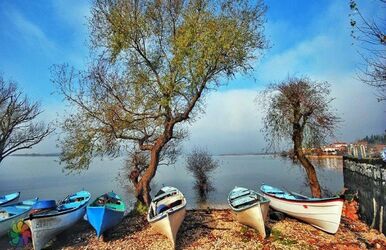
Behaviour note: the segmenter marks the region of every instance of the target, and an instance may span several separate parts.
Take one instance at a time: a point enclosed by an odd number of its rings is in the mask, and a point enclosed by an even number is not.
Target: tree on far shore
[[[69,170],[87,169],[92,158],[99,155],[108,155],[114,157],[125,151],[130,156],[138,157],[131,160],[133,172],[128,175],[134,186],[137,199],[148,206],[151,202],[150,191],[150,182],[156,174],[162,155],[174,155],[178,141],[186,136],[182,125],[192,121],[203,108],[203,99],[207,93],[217,88],[238,73],[247,72],[252,69],[251,64],[267,46],[263,33],[265,6],[261,1],[235,0],[212,1],[206,0],[138,1],[134,0],[96,0],[92,8],[90,21],[92,61],[88,70],[79,72],[65,65],[60,65],[53,68],[54,82],[75,111],[63,122],[63,128],[66,133],[63,142],[61,161],[66,162]]]
[[[8,156],[19,150],[28,149],[42,141],[46,136],[52,132],[52,129],[47,125],[41,122],[36,122],[35,120],[42,111],[41,111],[38,103],[29,101],[27,97],[23,95],[21,91],[17,89],[17,84],[12,81],[6,81],[1,74],[0,77],[0,163]]]
[[[265,111],[265,115],[263,119],[264,126],[263,130],[266,139],[269,143],[269,147],[277,148],[281,143],[291,141],[293,145],[293,149],[295,157],[294,160],[298,160],[304,168],[306,172],[312,195],[315,197],[321,197],[321,190],[315,169],[311,162],[307,159],[303,151],[304,147],[316,147],[321,145],[329,136],[333,136],[333,134],[339,119],[331,109],[330,104],[333,99],[329,97],[330,91],[328,82],[321,82],[313,81],[307,77],[298,78],[292,77],[278,83],[270,85],[266,90],[262,92],[260,98],[257,100]]]

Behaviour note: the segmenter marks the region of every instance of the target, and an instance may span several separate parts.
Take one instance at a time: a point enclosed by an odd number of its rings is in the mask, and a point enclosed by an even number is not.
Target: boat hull
[[[241,211],[233,211],[236,217],[237,221],[243,224],[253,228],[257,230],[262,237],[264,238],[266,237],[265,224],[267,217],[269,209],[269,203],[260,203]]]
[[[89,207],[91,206],[87,207],[87,219],[91,225],[96,231],[97,237],[100,237],[106,230],[110,229],[119,223],[123,218],[124,212],[111,210],[105,207]]]
[[[343,205],[343,199],[340,198],[322,201],[296,201],[288,200],[277,198],[275,196],[264,193],[265,197],[271,200],[270,205],[272,208],[276,210],[308,223],[315,227],[332,234],[336,233],[339,227],[341,216],[342,209]]]
[[[20,192],[15,192],[17,193],[14,193],[6,195],[0,197],[0,206],[10,205],[11,204],[15,203],[19,200],[20,194]]]
[[[176,241],[176,237],[179,229],[185,217],[186,213],[186,209],[187,208],[183,207],[178,210],[173,212],[174,213],[169,213],[164,217],[161,219],[154,222],[151,222],[152,230],[161,234],[165,235],[172,243],[173,247],[175,247]]]
[[[13,218],[10,220],[5,221],[0,223],[0,237],[6,235],[11,228],[13,224],[17,222],[18,220],[23,219],[28,215],[28,211],[26,211],[26,212]]]
[[[77,209],[68,213],[60,214],[61,215],[52,216],[37,218],[28,219],[25,221],[30,228],[32,237],[33,246],[35,250],[39,250],[43,248],[53,237],[65,230],[69,228],[85,215],[86,209],[86,203],[84,206]]]

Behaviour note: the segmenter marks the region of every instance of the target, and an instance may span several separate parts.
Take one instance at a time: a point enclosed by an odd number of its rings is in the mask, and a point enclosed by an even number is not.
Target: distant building
[[[326,146],[321,146],[322,154],[327,155],[344,155],[347,151],[348,144],[344,142],[336,142]]]
[[[367,142],[365,143],[363,143],[349,144],[347,148],[347,154],[355,158],[359,158],[359,159],[363,158],[367,158],[368,154],[367,153]]]
[[[321,147],[323,154],[328,155],[337,155],[338,151],[335,147],[327,146],[323,146]]]

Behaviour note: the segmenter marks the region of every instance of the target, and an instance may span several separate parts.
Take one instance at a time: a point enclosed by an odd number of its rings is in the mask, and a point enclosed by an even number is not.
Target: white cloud
[[[38,26],[29,20],[24,17],[20,12],[13,8],[8,7],[6,14],[6,16],[13,25],[15,29],[11,28],[4,31],[9,33],[8,35],[14,36],[16,40],[17,39],[23,39],[24,43],[29,45],[30,47],[35,49],[37,48],[41,50],[46,52],[46,54],[50,54],[52,51],[56,51],[57,47],[55,43],[50,39],[46,35],[39,26]]]
[[[261,151],[263,144],[263,139],[259,131],[261,122],[261,115],[258,111],[254,100],[257,94],[257,90],[231,90],[222,92],[214,92],[207,97],[206,111],[193,125],[189,127],[190,138],[185,143],[185,150],[189,151],[193,146],[206,147],[213,153],[249,152]]]

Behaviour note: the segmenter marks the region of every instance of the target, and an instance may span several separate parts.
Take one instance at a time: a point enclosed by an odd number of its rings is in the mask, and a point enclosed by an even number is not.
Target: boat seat
[[[231,194],[230,199],[236,199],[240,197],[244,196],[250,193],[250,190],[245,190],[241,191],[232,193],[232,196]]]
[[[256,200],[256,196],[248,195],[250,196],[245,196],[234,200],[232,201],[232,205],[235,207],[249,203]]]
[[[182,204],[182,200],[177,200],[168,205],[169,207],[170,208],[175,207],[181,204]]]

